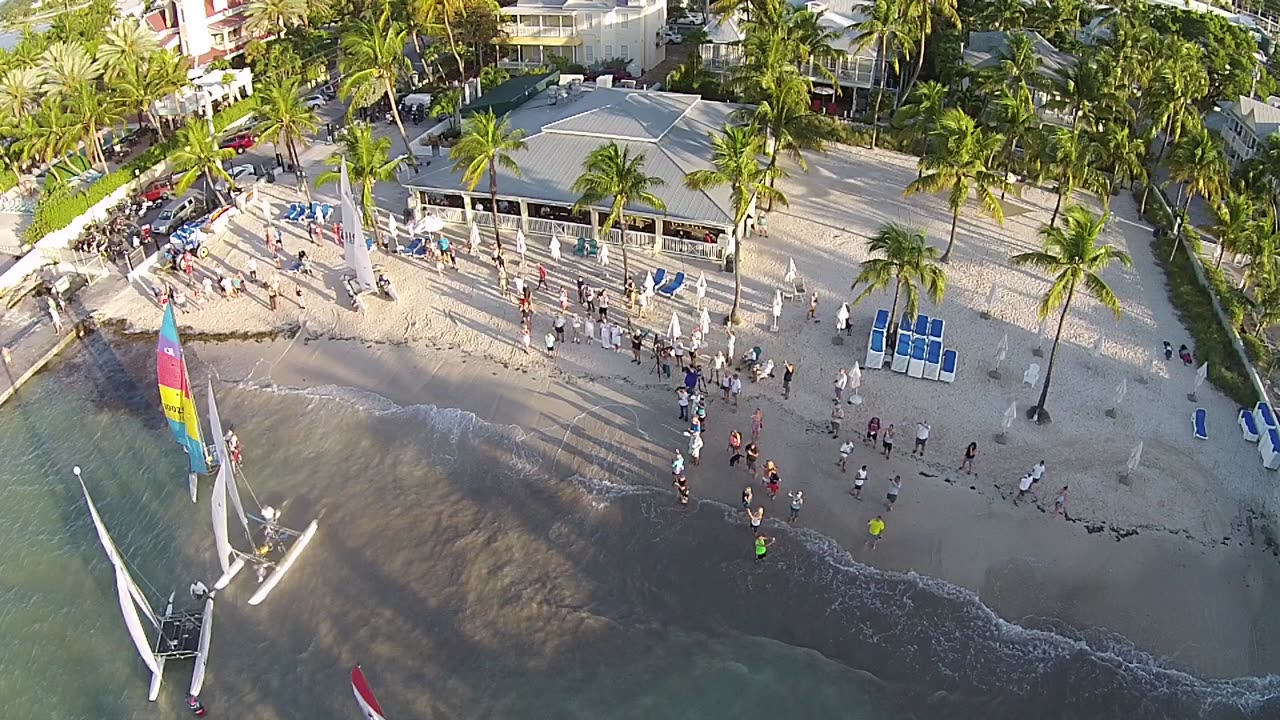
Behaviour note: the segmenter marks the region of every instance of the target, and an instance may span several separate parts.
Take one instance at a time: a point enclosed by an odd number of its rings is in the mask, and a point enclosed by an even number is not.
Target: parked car
[[[235,150],[237,154],[241,154],[256,144],[258,138],[255,134],[248,132],[242,132],[226,138],[220,143],[220,147],[225,148],[231,148]]]
[[[693,13],[688,13],[680,19],[676,21],[676,24],[687,26],[702,26],[706,25],[706,19],[702,13],[692,12]]]
[[[307,97],[303,102],[305,107],[312,110],[315,110],[327,104],[331,100],[322,94],[317,93]]]
[[[153,232],[166,235],[177,229],[182,223],[195,215],[199,208],[198,199],[193,195],[188,195],[173,201],[162,209],[159,215],[152,225]]]
[[[215,183],[215,188],[220,192],[226,192],[233,187],[240,188],[249,183],[258,175],[256,167],[251,164],[242,164],[231,167],[227,170],[230,180],[230,188],[227,181],[221,179]]]
[[[140,195],[140,199],[150,203],[154,203],[167,196],[172,194],[174,185],[172,177],[156,180],[147,185]]]
[[[663,34],[663,40],[665,44],[671,44],[678,45],[684,42],[683,36],[677,32],[665,31]]]

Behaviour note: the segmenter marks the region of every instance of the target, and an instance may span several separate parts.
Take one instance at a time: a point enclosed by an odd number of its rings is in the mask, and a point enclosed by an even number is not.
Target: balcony
[[[502,28],[509,36],[523,38],[577,38],[577,29],[572,26],[538,26],[519,24],[507,24]]]

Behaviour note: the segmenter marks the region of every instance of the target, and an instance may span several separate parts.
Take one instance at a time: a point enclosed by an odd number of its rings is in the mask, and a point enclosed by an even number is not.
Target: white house
[[[507,36],[498,41],[504,47],[500,65],[511,68],[524,68],[548,65],[548,58],[554,55],[588,67],[603,61],[622,58],[628,60],[627,70],[638,77],[665,59],[666,53],[662,33],[667,17],[666,0],[519,0],[516,4],[500,9],[507,21],[502,28]]]
[[[1235,165],[1251,159],[1269,136],[1280,131],[1280,98],[1270,96],[1265,102],[1241,95],[1236,101],[1222,102],[1219,106],[1223,115],[1221,126],[1221,134],[1224,141],[1224,148],[1228,158]]]
[[[136,0],[119,0],[117,6],[122,16],[131,15],[140,18],[145,25],[150,28],[162,48],[175,50],[193,60],[194,67],[202,67],[220,58],[229,58],[242,54],[252,38],[244,29],[248,0],[167,0],[160,2],[140,2]]]

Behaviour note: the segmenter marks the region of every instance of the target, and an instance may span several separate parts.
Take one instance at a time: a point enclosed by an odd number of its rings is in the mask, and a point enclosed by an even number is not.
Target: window
[[[585,64],[590,65],[595,62],[594,51],[594,46],[587,43],[584,47],[585,56],[584,54]]]
[[[624,28],[629,28],[630,24],[630,18],[629,14],[621,14],[621,26]]]
[[[625,59],[630,60],[629,50],[628,45],[624,44],[620,46],[620,57]]]
[[[613,46],[606,43],[604,50],[604,59],[610,59],[614,57],[613,52]]]

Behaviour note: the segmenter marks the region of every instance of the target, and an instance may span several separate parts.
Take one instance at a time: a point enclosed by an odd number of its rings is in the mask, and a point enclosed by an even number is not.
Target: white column
[[[663,246],[663,242],[665,222],[662,218],[656,218],[655,223],[655,230],[654,243],[652,251],[655,256],[661,252]]]
[[[518,199],[518,204],[521,221],[521,226],[527,233],[529,230],[529,219],[528,206],[526,200],[522,199]]]
[[[469,224],[475,221],[473,202],[473,198],[463,192],[462,196],[464,204],[464,214],[466,222]]]

